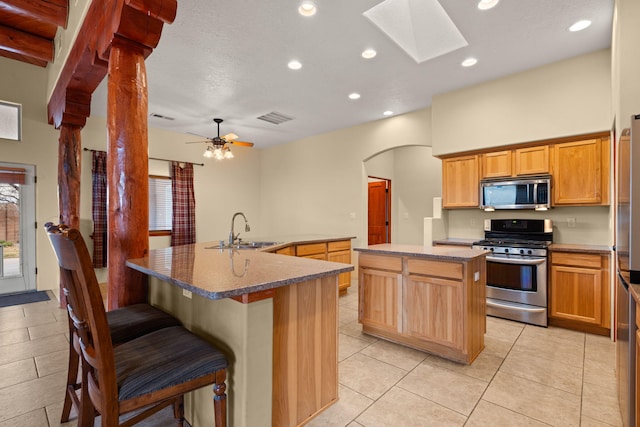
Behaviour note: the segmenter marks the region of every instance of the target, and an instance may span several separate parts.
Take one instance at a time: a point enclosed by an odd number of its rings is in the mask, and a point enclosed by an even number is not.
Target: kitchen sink
[[[258,249],[271,246],[277,245],[283,242],[267,241],[241,241],[232,245],[225,243],[221,241],[221,245],[206,247],[206,249]]]

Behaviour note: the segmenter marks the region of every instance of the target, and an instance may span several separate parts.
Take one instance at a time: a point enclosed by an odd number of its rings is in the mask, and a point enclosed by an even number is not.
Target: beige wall
[[[375,155],[395,147],[409,145],[431,145],[431,119],[430,108],[418,111],[280,145],[263,150],[261,158],[262,172],[260,189],[263,227],[267,234],[282,235],[301,233],[316,233],[355,236],[354,246],[366,245],[366,203],[367,173],[363,162]]]
[[[0,57],[1,76],[0,81],[0,99],[11,102],[22,104],[22,142],[0,139],[0,159],[5,162],[34,165],[37,178],[36,191],[36,220],[38,224],[36,235],[36,264],[38,268],[36,279],[37,289],[52,289],[58,287],[57,263],[43,228],[44,223],[49,221],[58,222],[57,175],[58,139],[59,133],[47,123],[45,95],[46,91],[47,75],[46,69]]]
[[[433,126],[433,154],[439,155],[511,144],[607,130],[611,128],[611,78],[610,53],[608,49],[580,56],[470,87],[435,96],[432,104]]]
[[[621,130],[630,126],[630,118],[632,114],[640,114],[640,56],[639,52],[640,40],[640,3],[636,0],[615,0],[611,64],[612,69],[613,115],[615,119],[618,136]]]

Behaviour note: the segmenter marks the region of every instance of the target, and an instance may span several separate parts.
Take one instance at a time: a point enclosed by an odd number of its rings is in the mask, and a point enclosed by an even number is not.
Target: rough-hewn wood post
[[[79,228],[80,224],[80,202],[81,170],[81,127],[63,123],[60,127],[58,158],[58,185],[59,217],[60,223],[66,224],[74,228]],[[60,284],[60,299],[61,307],[66,307],[66,302],[62,288],[62,281]]]
[[[144,257],[148,252],[148,130],[147,126],[148,102],[146,71],[143,52],[140,46],[127,40],[116,37],[112,43],[109,59],[108,76],[108,96],[107,123],[108,139],[107,162],[108,194],[108,280],[109,286],[108,299],[110,309],[146,301],[146,276],[125,266],[126,259]]]

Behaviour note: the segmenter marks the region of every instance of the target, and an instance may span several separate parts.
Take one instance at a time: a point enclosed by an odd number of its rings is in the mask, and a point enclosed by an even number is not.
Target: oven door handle
[[[510,264],[531,265],[539,265],[544,263],[548,260],[545,258],[529,258],[525,259],[519,258],[520,259],[508,258],[504,258],[491,256],[487,256],[485,260],[498,263]]]
[[[545,311],[547,309],[543,308],[530,308],[522,307],[522,305],[514,306],[515,305],[503,304],[498,303],[493,300],[491,300],[487,299],[486,304],[487,307],[501,308],[506,309],[512,309],[516,308],[520,311],[523,311],[533,313],[541,313]]]

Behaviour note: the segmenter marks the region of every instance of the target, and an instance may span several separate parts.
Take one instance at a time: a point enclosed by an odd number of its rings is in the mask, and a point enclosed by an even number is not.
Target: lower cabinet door
[[[390,272],[366,268],[360,268],[359,277],[359,319],[364,326],[369,326],[387,330],[395,333],[402,332],[402,323],[401,296],[402,276],[400,273]]]
[[[598,269],[552,265],[551,274],[550,316],[565,319],[578,321],[590,324],[599,325],[603,324],[601,285],[602,272]]]
[[[405,334],[414,338],[426,340],[447,346],[462,350],[464,343],[464,320],[463,287],[462,282],[426,276],[409,275],[405,284],[404,296],[405,300]]]

